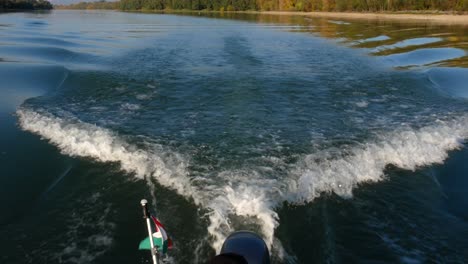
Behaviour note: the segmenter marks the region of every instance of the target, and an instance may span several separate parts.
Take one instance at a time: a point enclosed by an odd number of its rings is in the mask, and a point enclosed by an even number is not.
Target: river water
[[[146,197],[172,237],[175,247],[166,260],[170,263],[206,263],[220,247],[224,238],[232,231],[246,229],[260,233],[272,251],[273,263],[465,263],[468,259],[468,152],[465,141],[468,136],[468,27],[427,23],[363,20],[344,20],[287,16],[216,14],[172,15],[90,11],[54,11],[46,13],[12,13],[0,15],[0,241],[0,263],[149,263],[149,253],[137,251],[138,242],[147,234],[138,201]]]

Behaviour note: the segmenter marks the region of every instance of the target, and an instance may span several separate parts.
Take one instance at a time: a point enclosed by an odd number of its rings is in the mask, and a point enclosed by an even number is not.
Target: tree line
[[[91,9],[89,10],[98,9],[102,9],[115,10],[120,9],[120,3],[118,2],[107,2],[103,0],[96,2],[80,2],[75,4],[65,5],[56,5],[55,8],[60,9],[76,9],[80,10]]]
[[[118,2],[85,2],[67,6],[65,8],[86,9],[118,9],[128,11],[134,11],[139,10],[143,11],[160,10],[188,10],[199,11],[203,10],[212,11],[246,11],[250,10],[255,11],[302,11],[306,12],[315,11],[329,11],[342,12],[346,11],[363,12],[408,11],[413,11],[417,10],[422,11],[428,10],[451,11],[468,11],[468,0],[121,0]]]
[[[120,9],[125,10],[156,10],[173,9],[229,11],[261,10],[266,11],[271,11],[275,10],[282,11],[352,11],[366,12],[387,11],[418,10],[468,11],[468,0],[120,0]]]
[[[53,9],[53,7],[51,3],[45,0],[0,0],[0,11],[5,10],[48,10]]]

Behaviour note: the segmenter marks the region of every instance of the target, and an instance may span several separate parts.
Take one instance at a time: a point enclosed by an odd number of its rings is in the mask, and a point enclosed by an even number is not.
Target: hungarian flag
[[[154,228],[155,232],[152,235],[154,245],[160,253],[164,254],[166,253],[168,249],[172,249],[172,241],[168,236],[165,230],[163,225],[161,223],[156,217],[152,216],[151,215],[152,222],[153,220]],[[151,250],[151,246],[150,241],[148,236],[147,238],[146,238],[140,242],[139,249],[142,250]]]

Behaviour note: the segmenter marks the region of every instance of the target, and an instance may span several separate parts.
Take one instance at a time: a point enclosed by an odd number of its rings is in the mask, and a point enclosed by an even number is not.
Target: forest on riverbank
[[[118,2],[108,2],[104,1],[96,2],[86,2],[65,6],[59,6],[59,8],[74,9],[117,9],[129,11],[174,10],[189,10],[198,11],[202,10],[213,11],[245,11],[249,10],[256,11],[301,11],[306,12],[317,11],[340,12],[385,12],[408,11],[468,11],[468,0],[121,0]]]
[[[92,2],[80,2],[75,4],[63,5],[55,5],[54,7],[58,9],[69,9],[84,10],[88,9],[89,10],[99,9],[116,10],[121,9],[120,2],[118,1],[112,1],[106,2],[108,1],[100,0],[102,1]]]
[[[53,7],[51,3],[47,1],[43,0],[0,0],[0,12],[2,11],[17,10],[48,10],[53,9]]]

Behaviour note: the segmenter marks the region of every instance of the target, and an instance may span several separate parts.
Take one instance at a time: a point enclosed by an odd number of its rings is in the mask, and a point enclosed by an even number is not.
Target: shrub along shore
[[[43,0],[0,0],[0,12],[5,11],[12,11],[33,10],[48,10],[53,9],[53,7],[51,3],[47,1]]]

